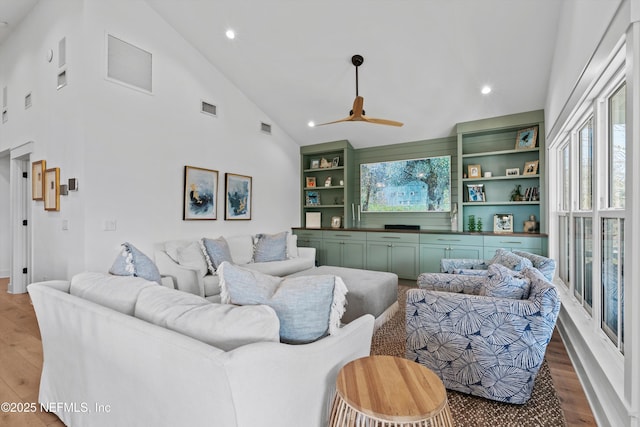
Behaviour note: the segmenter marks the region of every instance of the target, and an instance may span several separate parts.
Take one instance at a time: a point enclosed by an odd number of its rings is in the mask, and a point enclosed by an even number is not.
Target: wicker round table
[[[386,427],[452,427],[453,424],[444,385],[434,372],[423,366],[408,360],[391,356],[371,356],[354,360],[343,367],[338,374],[336,382],[336,393],[332,408],[330,426],[335,427],[351,426]]]

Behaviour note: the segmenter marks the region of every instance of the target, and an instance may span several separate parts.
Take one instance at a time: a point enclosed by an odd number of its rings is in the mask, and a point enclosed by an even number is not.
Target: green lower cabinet
[[[398,275],[399,278],[406,279],[415,280],[418,274],[419,260],[419,239],[418,235],[398,233],[367,233],[367,269],[372,270],[392,272]]]
[[[294,230],[294,233],[297,237],[297,247],[312,247],[316,249],[316,265],[320,265],[323,263],[322,254],[322,247],[323,243],[322,236],[322,231],[318,230]]]
[[[482,259],[483,255],[483,236],[479,235],[458,235],[436,234],[423,234],[420,238],[420,272],[440,272],[440,259],[447,258]]]
[[[484,236],[484,259],[490,259],[494,256],[496,251],[501,248],[511,251],[514,250],[519,250],[541,255],[544,255],[542,241],[542,237],[536,237],[514,236],[504,235],[506,236]]]
[[[324,258],[323,264],[327,265],[361,269],[366,269],[366,234],[357,232],[335,231],[325,231],[323,235],[323,247],[322,251]]]

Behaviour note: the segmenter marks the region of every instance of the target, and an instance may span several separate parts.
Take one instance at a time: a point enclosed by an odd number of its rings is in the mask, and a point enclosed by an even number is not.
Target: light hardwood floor
[[[0,278],[0,402],[25,403],[37,403],[40,376],[42,364],[42,355],[41,340],[36,318],[28,294],[11,295],[6,292],[8,280]],[[568,357],[563,342],[556,331],[548,347],[546,356],[568,426],[597,426],[579,381]],[[35,412],[9,413],[0,411],[0,426],[11,427],[36,426],[64,426],[55,415],[40,411]]]

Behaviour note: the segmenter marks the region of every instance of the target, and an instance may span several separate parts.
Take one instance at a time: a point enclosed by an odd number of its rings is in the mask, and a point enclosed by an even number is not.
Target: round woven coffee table
[[[336,382],[336,394],[333,402],[330,426],[407,427],[452,427],[453,424],[444,385],[434,372],[423,366],[405,359],[391,356],[371,356],[354,360],[343,367],[338,374]]]

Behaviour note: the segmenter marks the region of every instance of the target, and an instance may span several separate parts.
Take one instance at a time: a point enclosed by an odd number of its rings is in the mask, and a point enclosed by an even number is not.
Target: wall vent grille
[[[2,122],[5,123],[8,121],[8,113],[6,109],[5,108],[2,112]]]
[[[57,88],[58,90],[67,85],[67,73],[65,69],[58,74],[57,81]]]
[[[208,115],[217,116],[217,106],[213,104],[203,101],[201,103],[201,112]]]
[[[265,133],[270,134],[271,134],[271,130],[272,126],[269,124],[262,122],[261,123],[260,130]]]
[[[6,108],[8,103],[8,88],[9,87],[5,86],[3,88],[3,93],[2,100],[3,98],[2,104],[3,108]]]
[[[24,105],[26,110],[32,106],[32,97],[31,93],[28,93],[25,97],[25,103]]]

